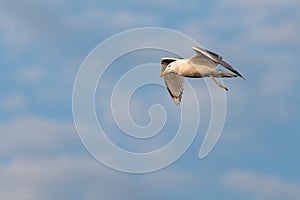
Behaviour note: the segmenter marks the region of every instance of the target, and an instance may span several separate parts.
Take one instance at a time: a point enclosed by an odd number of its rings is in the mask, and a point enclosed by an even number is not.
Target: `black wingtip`
[[[243,75],[242,75],[237,71],[235,69],[234,73],[241,78],[245,80],[246,80]]]
[[[244,78],[241,74],[239,75],[242,79],[246,80],[246,78]]]

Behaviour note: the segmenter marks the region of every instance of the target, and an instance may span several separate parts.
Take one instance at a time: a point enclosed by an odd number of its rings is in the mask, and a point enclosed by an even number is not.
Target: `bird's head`
[[[168,64],[164,71],[160,74],[160,77],[162,77],[166,75],[166,74],[173,73],[177,73],[177,63],[173,62],[169,64]]]

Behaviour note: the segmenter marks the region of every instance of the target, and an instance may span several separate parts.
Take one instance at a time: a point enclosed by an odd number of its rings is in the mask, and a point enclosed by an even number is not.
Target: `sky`
[[[0,196],[4,199],[44,200],[57,199],[87,200],[106,199],[245,199],[253,200],[300,199],[300,161],[298,157],[300,153],[299,141],[300,95],[297,91],[300,85],[300,67],[297,61],[300,53],[300,15],[299,10],[300,2],[295,0],[279,1],[256,0],[236,1],[195,1],[165,0],[139,1],[135,0],[123,1],[116,0],[88,1],[42,1],[30,0],[25,2],[0,0],[0,7],[0,103]],[[116,34],[131,28],[158,27],[171,29],[184,33],[206,48],[218,53],[242,73],[246,79],[227,79],[223,81],[229,89],[227,93],[226,119],[220,139],[210,154],[202,160],[198,158],[199,147],[202,142],[210,115],[210,98],[203,80],[188,80],[193,87],[199,102],[201,117],[201,124],[194,142],[181,158],[168,167],[151,173],[141,174],[133,174],[116,171],[100,163],[86,149],[81,141],[74,124],[72,109],[72,93],[77,71],[85,58],[99,43]],[[122,147],[132,151],[148,152],[162,146],[173,138],[180,119],[179,107],[173,103],[165,88],[149,86],[139,89],[133,94],[130,106],[132,118],[137,124],[145,125],[149,123],[148,111],[151,105],[161,103],[169,114],[163,131],[149,142],[145,140],[139,141],[132,141],[124,135],[113,120],[110,104],[111,91],[119,78],[134,66],[149,62],[160,62],[161,57],[171,56],[167,52],[150,50],[145,50],[124,55],[114,62],[99,83],[95,99],[98,119],[111,140]],[[188,101],[191,94],[185,91],[182,101]],[[222,90],[215,86],[214,93]],[[161,73],[158,67],[157,76]],[[116,103],[122,104],[121,100]]]

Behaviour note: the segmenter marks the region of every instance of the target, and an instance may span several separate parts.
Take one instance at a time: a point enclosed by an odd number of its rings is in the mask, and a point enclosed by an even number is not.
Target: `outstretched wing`
[[[223,66],[234,73],[235,74],[239,76],[244,79],[245,79],[239,72],[230,65],[224,61],[223,62],[222,57],[215,53],[207,50],[200,47],[191,47],[195,50],[196,54],[200,54],[203,55],[213,61],[217,64],[219,64]],[[192,58],[197,56],[196,55],[192,57]]]
[[[170,74],[166,74],[164,77],[165,83],[167,87],[169,93],[173,99],[173,101],[177,104],[179,104],[181,101],[182,96],[184,87],[184,79],[182,76],[172,73]],[[175,61],[179,59],[177,58],[162,58],[161,63],[161,67],[162,73],[170,63]]]

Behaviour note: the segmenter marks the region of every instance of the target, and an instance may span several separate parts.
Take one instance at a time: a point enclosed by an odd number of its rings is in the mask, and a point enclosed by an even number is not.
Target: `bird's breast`
[[[213,69],[209,67],[200,65],[198,66],[191,66],[187,68],[181,68],[178,74],[182,76],[194,78],[199,78],[206,77],[212,74],[213,73]]]

